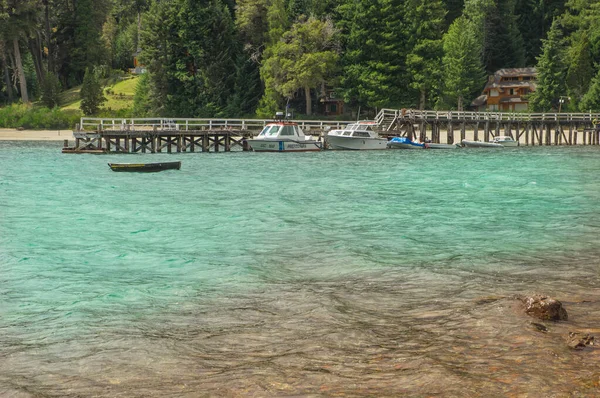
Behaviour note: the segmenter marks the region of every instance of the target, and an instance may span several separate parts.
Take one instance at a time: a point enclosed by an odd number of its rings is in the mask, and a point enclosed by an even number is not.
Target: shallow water
[[[600,231],[600,149],[596,147],[543,147],[491,150],[336,152],[292,154],[241,153],[116,155],[64,155],[56,143],[0,142],[0,396],[14,397],[347,396],[596,396],[600,394],[600,351],[595,346],[582,351],[568,350],[564,340],[569,331],[585,331],[600,338],[600,285],[598,235]],[[544,293],[562,301],[569,314],[568,322],[546,323],[548,333],[541,333],[522,310],[514,295]],[[138,162],[182,159],[182,170],[148,174],[113,173],[107,162]]]

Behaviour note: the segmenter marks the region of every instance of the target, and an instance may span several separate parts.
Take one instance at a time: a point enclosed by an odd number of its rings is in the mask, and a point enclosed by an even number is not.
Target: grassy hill
[[[103,113],[108,113],[125,109],[131,109],[133,106],[133,100],[138,80],[138,75],[115,81],[104,82],[105,85],[104,92],[107,101],[102,105]],[[62,110],[79,110],[81,102],[80,95],[81,86],[77,86],[69,90],[64,91],[61,95]]]
[[[0,128],[52,129],[57,128],[73,128],[79,121],[82,114],[79,108],[81,103],[80,94],[81,86],[77,86],[61,93],[61,108],[48,109],[39,102],[31,104],[14,103],[0,108]],[[129,114],[128,110],[133,108],[133,101],[139,76],[111,78],[103,82],[105,86],[104,93],[107,100],[103,105],[99,117],[124,117]]]

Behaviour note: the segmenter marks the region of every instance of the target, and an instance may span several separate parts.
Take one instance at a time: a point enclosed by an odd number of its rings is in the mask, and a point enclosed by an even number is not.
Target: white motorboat
[[[322,150],[322,143],[310,136],[305,136],[301,128],[295,123],[281,120],[272,123],[268,123],[256,137],[247,140],[251,148],[256,152],[295,152],[318,151]]]
[[[462,146],[466,147],[481,148],[502,148],[505,147],[501,144],[493,142],[486,142],[480,141],[466,140],[466,139],[461,141]]]
[[[519,142],[515,140],[510,136],[496,136],[492,142],[500,144],[505,147],[515,147],[519,145]]]
[[[339,150],[381,150],[386,148],[388,140],[379,136],[377,132],[372,129],[377,125],[375,122],[360,121],[358,122],[349,124],[343,129],[338,129],[329,131],[325,139],[329,148]]]

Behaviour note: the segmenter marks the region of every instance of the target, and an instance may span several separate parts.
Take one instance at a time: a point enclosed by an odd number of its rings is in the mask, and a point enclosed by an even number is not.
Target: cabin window
[[[356,131],[353,136],[356,137],[358,137],[369,138],[369,134],[367,132],[357,131]]]
[[[283,126],[281,129],[280,137],[281,136],[293,136],[295,135],[294,131],[293,126]]]
[[[516,91],[515,93],[516,90],[511,88],[509,91],[509,95],[516,95]]]
[[[270,130],[264,135],[271,136],[277,136],[278,133],[280,129],[280,126],[274,125],[275,126],[271,126]]]
[[[499,94],[498,90],[496,90],[492,89],[491,91],[490,89],[490,95],[491,97],[495,97],[499,96]]]
[[[350,131],[344,131],[343,134],[345,136],[349,136],[353,133]]]

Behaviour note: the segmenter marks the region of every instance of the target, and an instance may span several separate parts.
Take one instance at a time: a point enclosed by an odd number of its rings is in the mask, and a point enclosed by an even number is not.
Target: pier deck
[[[424,141],[427,137],[435,143],[445,142],[452,144],[466,138],[468,132],[473,140],[491,141],[494,136],[503,135],[510,136],[522,145],[600,145],[600,113],[521,113],[487,112],[431,111],[405,109],[382,109],[375,118],[380,135],[417,137]],[[156,118],[126,119],[82,118],[74,131],[75,147],[69,147],[66,140],[63,153],[108,153],[215,152],[237,150],[249,150],[246,139],[257,134],[270,120],[242,119],[178,119]],[[295,120],[307,135],[323,136],[328,130],[342,128],[352,121],[314,120]]]

